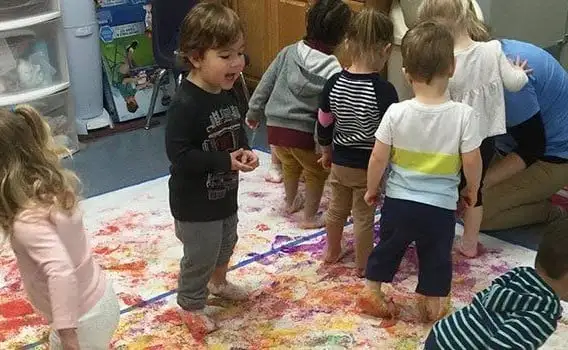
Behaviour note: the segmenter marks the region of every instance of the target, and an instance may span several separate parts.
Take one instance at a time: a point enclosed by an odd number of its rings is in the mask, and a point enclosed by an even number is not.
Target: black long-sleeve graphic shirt
[[[230,92],[224,91],[218,94],[210,94],[186,79],[181,85],[167,112],[168,120],[166,131],[166,151],[171,164],[170,168],[169,193],[170,207],[172,214],[176,220],[190,222],[199,222],[221,220],[234,214],[237,210],[238,172],[231,170],[230,152],[242,148],[249,149],[247,138],[237,100]]]

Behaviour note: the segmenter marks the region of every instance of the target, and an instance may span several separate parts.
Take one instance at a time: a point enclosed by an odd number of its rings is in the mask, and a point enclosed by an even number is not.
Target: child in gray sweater
[[[283,49],[267,69],[249,102],[249,110],[246,117],[247,125],[253,129],[257,128],[260,121],[266,118],[268,130],[268,141],[274,153],[282,164],[282,172],[286,195],[286,213],[291,214],[304,208],[304,216],[300,226],[307,229],[323,227],[323,220],[317,214],[324,187],[328,174],[318,162],[320,157],[316,152],[314,135],[320,96],[329,77],[341,71],[340,63],[332,53],[342,41],[351,17],[351,9],[342,0],[319,0],[310,9],[307,15],[307,34],[304,39]],[[306,189],[305,199],[298,192],[298,183],[303,172]]]

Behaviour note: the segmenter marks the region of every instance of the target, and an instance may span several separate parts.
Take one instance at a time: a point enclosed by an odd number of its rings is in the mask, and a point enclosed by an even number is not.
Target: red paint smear
[[[20,279],[19,280],[6,286],[9,290],[10,292],[14,293],[22,290],[22,283]]]
[[[365,293],[357,298],[357,306],[362,313],[368,315],[379,318],[381,318],[385,321],[395,318],[392,316],[397,316],[399,311],[394,306],[390,307],[383,301],[382,301],[377,297],[369,293]]]
[[[162,224],[160,225],[153,225],[153,227],[154,229],[163,231],[172,229],[173,227],[173,225],[171,224]]]
[[[270,227],[268,225],[264,224],[258,224],[256,227],[256,229],[262,232],[267,231],[271,230],[270,229]]]
[[[135,228],[138,221],[136,219],[144,214],[140,213],[132,212],[127,212],[123,216],[113,220],[97,232],[96,235],[114,235],[125,229],[127,230]]]
[[[289,305],[286,301],[278,300],[270,304],[270,311],[273,316],[275,316],[271,318],[281,317],[285,312],[287,310],[291,307]]]
[[[15,292],[20,291],[22,288],[21,276],[15,260],[11,260],[13,261],[10,263],[8,271],[5,277],[6,282],[11,283],[7,286],[10,291]]]
[[[397,323],[398,322],[397,319],[393,318],[389,318],[391,319],[382,319],[382,321],[380,323],[379,327],[384,329],[394,327]]]
[[[44,320],[41,316],[33,315],[35,316],[24,317],[12,319],[4,321],[0,321],[0,341],[4,341],[8,339],[11,334],[15,331],[18,331],[25,326],[39,326],[45,324]]]
[[[108,225],[102,229],[99,230],[97,234],[98,235],[112,235],[119,232],[120,230],[118,226],[112,225]]]
[[[556,194],[552,196],[551,200],[553,205],[555,205],[563,207],[567,209],[568,209],[568,197],[567,199],[564,195]]]
[[[104,246],[98,246],[93,249],[94,253],[101,255],[108,255],[113,252],[119,249],[121,247],[119,246],[115,247],[117,248],[111,248]]]
[[[190,313],[183,313],[180,317],[182,321],[187,327],[189,329],[190,333],[194,340],[200,343],[203,343],[208,332],[205,324],[201,318],[195,317]]]
[[[143,302],[143,300],[140,296],[134,295],[123,294],[120,296],[125,305],[131,306],[136,305],[142,302]]]
[[[26,300],[14,300],[0,305],[0,314],[5,318],[12,318],[19,317],[35,313],[32,307]]]
[[[164,313],[160,315],[157,316],[156,319],[158,322],[171,323],[179,324],[182,320],[181,316],[178,314],[180,313],[173,309],[169,309]]]
[[[126,271],[139,271],[145,269],[147,266],[147,262],[142,260],[139,260],[134,262],[121,264],[111,265],[107,266],[106,268],[107,270]]]

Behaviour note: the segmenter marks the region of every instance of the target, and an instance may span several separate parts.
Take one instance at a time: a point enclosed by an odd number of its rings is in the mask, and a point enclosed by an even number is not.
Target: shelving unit
[[[39,110],[51,127],[57,143],[65,146],[73,152],[79,149],[73,107],[69,91],[69,75],[59,0],[1,0],[0,5],[0,107],[11,107],[18,104],[30,104]]]

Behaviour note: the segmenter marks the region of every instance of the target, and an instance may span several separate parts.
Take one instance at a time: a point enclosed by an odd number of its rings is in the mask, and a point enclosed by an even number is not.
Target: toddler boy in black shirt
[[[166,151],[171,164],[169,186],[170,208],[175,220],[175,234],[183,244],[184,254],[180,264],[177,301],[196,325],[195,320],[204,327],[206,333],[216,329],[215,323],[207,313],[206,302],[209,293],[231,300],[247,300],[246,290],[226,280],[229,261],[237,240],[237,209],[238,171],[253,171],[258,165],[258,158],[249,148],[237,102],[230,92],[244,66],[244,39],[242,25],[237,15],[230,9],[219,4],[206,2],[196,5],[185,18],[181,26],[179,55],[190,68],[190,74],[182,83],[168,111],[168,123],[166,131]]]

